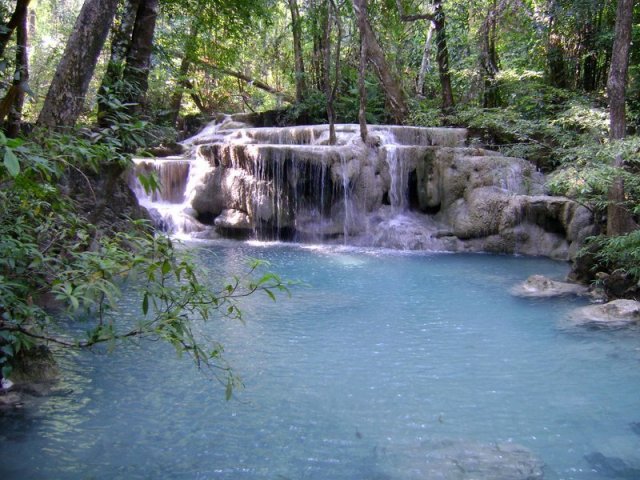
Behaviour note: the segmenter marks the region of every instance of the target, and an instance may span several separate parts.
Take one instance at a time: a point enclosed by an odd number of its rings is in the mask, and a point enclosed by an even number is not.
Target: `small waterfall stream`
[[[171,234],[207,238],[225,237],[312,242],[347,243],[361,246],[458,251],[489,251],[514,253],[516,244],[520,252],[566,258],[593,229],[592,219],[570,200],[544,196],[543,176],[528,162],[466,145],[466,129],[393,126],[370,126],[367,146],[360,139],[358,124],[336,125],[337,143],[329,146],[328,125],[275,128],[252,128],[227,116],[209,125],[198,134],[182,143],[187,153],[182,157],[136,160],[136,174],[155,172],[162,186],[160,193],[147,195],[133,174],[132,184],[142,204],[159,227]],[[535,216],[521,213],[536,210]]]

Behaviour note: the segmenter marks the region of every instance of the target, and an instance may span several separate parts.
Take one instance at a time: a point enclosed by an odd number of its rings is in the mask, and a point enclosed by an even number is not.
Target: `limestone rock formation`
[[[165,173],[168,192],[148,205],[160,212],[163,225],[187,224],[184,218],[178,222],[167,219],[177,211],[184,216],[186,205],[194,212],[191,230],[203,223],[212,226],[225,236],[246,237],[248,232],[260,238],[281,238],[315,242],[332,241],[395,248],[512,253],[548,256],[559,259],[572,259],[586,237],[595,233],[591,212],[569,199],[545,195],[543,175],[529,162],[479,148],[465,147],[467,131],[463,129],[390,126],[371,126],[368,146],[361,142],[357,125],[337,125],[337,145],[329,145],[328,125],[279,128],[243,128],[237,119],[225,118],[185,142],[195,157],[188,160],[163,161],[161,168],[190,166],[182,175],[184,187],[178,195],[174,191],[181,183]]]

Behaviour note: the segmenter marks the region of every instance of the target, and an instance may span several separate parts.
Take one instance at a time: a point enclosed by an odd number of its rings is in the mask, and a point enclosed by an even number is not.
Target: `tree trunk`
[[[565,63],[564,52],[561,39],[558,33],[556,33],[555,28],[557,9],[556,0],[549,0],[547,6],[548,24],[547,28],[548,32],[546,55],[547,59],[547,76],[550,84],[558,88],[567,88],[568,84],[567,80],[568,76],[567,68]]]
[[[293,49],[294,47],[295,71],[296,100],[299,104],[303,100],[306,90],[305,72],[303,56],[302,41],[302,30],[298,4],[297,0],[288,0],[292,21]]]
[[[188,78],[188,74],[191,64],[187,53],[186,52],[181,62],[176,83],[178,84],[171,98],[170,111],[168,120],[170,125],[175,126],[177,122],[182,104],[183,93],[188,88],[187,83],[189,82]]]
[[[126,65],[124,70],[123,79],[128,91],[127,102],[135,104],[130,113],[142,113],[148,86],[148,78],[151,66],[151,58],[156,21],[159,11],[159,0],[142,0],[138,8],[131,40],[130,47],[127,53]]]
[[[613,140],[624,139],[626,131],[625,105],[626,95],[626,89],[631,39],[633,11],[633,0],[618,0],[616,17],[615,34],[612,52],[611,64],[607,87],[609,99],[610,117],[610,138]],[[621,175],[617,175],[609,189],[607,215],[607,234],[611,236],[625,234],[637,228],[631,214],[625,206],[625,196],[624,181]],[[617,155],[613,162],[614,168],[622,170],[624,166],[621,155]]]
[[[404,94],[399,83],[392,73],[386,60],[382,49],[368,20],[366,12],[366,0],[353,0],[353,7],[356,15],[361,36],[361,42],[365,47],[364,49],[368,62],[372,64],[384,90],[393,121],[402,125],[408,114],[408,110]]]
[[[123,0],[120,11],[116,18],[120,21],[114,27],[112,31],[111,50],[109,61],[98,92],[98,122],[100,126],[105,127],[110,124],[109,116],[114,113],[108,101],[108,96],[121,93],[121,85],[119,85],[122,79],[125,65],[127,52],[130,44],[135,23],[137,13],[141,0]]]
[[[186,90],[189,90],[191,96],[199,110],[205,114],[205,109],[201,99],[194,91],[193,85],[188,76],[192,64],[192,60],[198,34],[197,22],[193,22],[191,26],[190,31],[185,43],[183,50],[183,56],[176,81],[177,87],[171,99],[170,112],[168,119],[171,125],[176,125],[182,104],[183,95]]]
[[[434,27],[435,13],[406,14],[401,0],[396,0],[396,4],[400,18],[404,22],[413,22],[419,20],[428,20],[427,32],[420,69],[416,85],[416,93],[419,97],[423,95],[424,85],[426,73],[430,66],[431,43]]]
[[[86,0],[75,23],[74,29],[67,43],[62,59],[58,65],[37,122],[39,126],[54,127],[66,127],[73,126],[81,112],[88,87],[94,72],[98,57],[105,41],[116,11],[118,0]]]
[[[313,23],[312,30],[313,45],[312,66],[315,88],[320,91],[326,91],[326,87],[324,83],[325,78],[324,65],[324,53],[325,49],[324,44],[325,39],[324,34],[326,30],[327,12],[325,0],[318,3],[318,0],[311,0],[311,18]]]
[[[337,140],[335,128],[336,116],[334,105],[340,79],[340,57],[342,37],[342,25],[340,19],[340,14],[334,0],[327,0],[327,19],[325,35],[325,51],[324,58],[325,68],[326,102],[327,117],[329,122],[329,144],[332,145],[336,144]],[[337,33],[335,54],[334,77],[333,83],[331,80],[331,26],[334,21],[336,25]]]
[[[430,62],[431,52],[431,47],[433,32],[433,22],[429,20],[427,30],[427,34],[423,50],[423,54],[419,73],[416,86],[416,94],[420,96],[424,96],[424,86],[427,72],[430,70],[431,66]]]
[[[600,23],[601,15],[598,15],[593,23],[588,23],[584,28],[584,38],[583,43],[585,52],[580,56],[583,58],[582,69],[582,86],[585,91],[590,92],[595,91],[597,87],[597,77],[598,55],[596,48],[596,35],[600,27]]]
[[[27,10],[30,0],[17,0],[16,6],[10,19],[7,24],[1,26],[5,28],[0,29],[0,58],[4,57],[4,52],[15,29],[24,24],[27,14]]]
[[[452,111],[454,107],[454,100],[451,83],[451,78],[449,68],[449,58],[446,35],[446,25],[444,12],[442,6],[442,0],[434,0],[434,23],[436,35],[437,59],[440,80],[442,92],[442,108],[443,112],[448,113]]]
[[[28,60],[28,20],[26,14],[21,17],[21,22],[16,29],[16,66],[13,83],[18,89],[8,118],[8,124],[7,135],[13,138],[17,137],[20,132],[25,95],[28,88],[29,75]]]
[[[498,106],[499,102],[499,95],[496,77],[499,71],[497,55],[495,44],[496,29],[497,17],[499,13],[495,0],[493,0],[481,27],[479,32],[480,38],[480,59],[481,69],[484,79],[484,87],[482,103],[484,108],[494,108]]]
[[[359,66],[359,110],[358,115],[360,127],[360,135],[362,140],[366,145],[368,136],[366,117],[366,105],[367,97],[365,79],[367,56],[367,43],[365,37],[366,26],[367,4],[366,0],[353,0],[353,7],[356,14],[358,25],[360,45]]]

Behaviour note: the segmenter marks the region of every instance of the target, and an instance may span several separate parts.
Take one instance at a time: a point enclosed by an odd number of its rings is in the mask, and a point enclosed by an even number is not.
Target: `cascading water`
[[[249,128],[230,117],[225,117],[184,142],[188,154],[182,159],[138,160],[139,169],[159,168],[162,191],[156,197],[145,196],[140,187],[136,189],[143,205],[148,208],[157,224],[171,233],[211,238],[219,235],[246,238],[345,243],[396,248],[465,251],[514,252],[514,238],[519,235],[517,244],[521,252],[567,258],[593,230],[590,214],[569,200],[544,196],[542,175],[528,162],[478,148],[465,147],[467,131],[463,129],[392,126],[370,126],[367,146],[361,141],[358,125],[336,125],[337,143],[329,146],[328,125],[275,128]],[[534,209],[537,215],[523,217],[520,212]],[[521,222],[530,222],[531,226],[521,229]]]
[[[396,210],[404,211],[407,207],[408,180],[406,177],[405,164],[399,157],[397,145],[386,146],[386,158],[389,169],[390,179],[389,199],[391,206]]]

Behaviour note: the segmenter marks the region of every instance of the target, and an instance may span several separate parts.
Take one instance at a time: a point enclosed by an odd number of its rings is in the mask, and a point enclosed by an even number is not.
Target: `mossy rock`
[[[56,362],[50,349],[44,346],[37,346],[27,350],[22,350],[14,359],[12,372],[9,379],[17,385],[41,382],[51,382],[57,379],[59,374]]]

